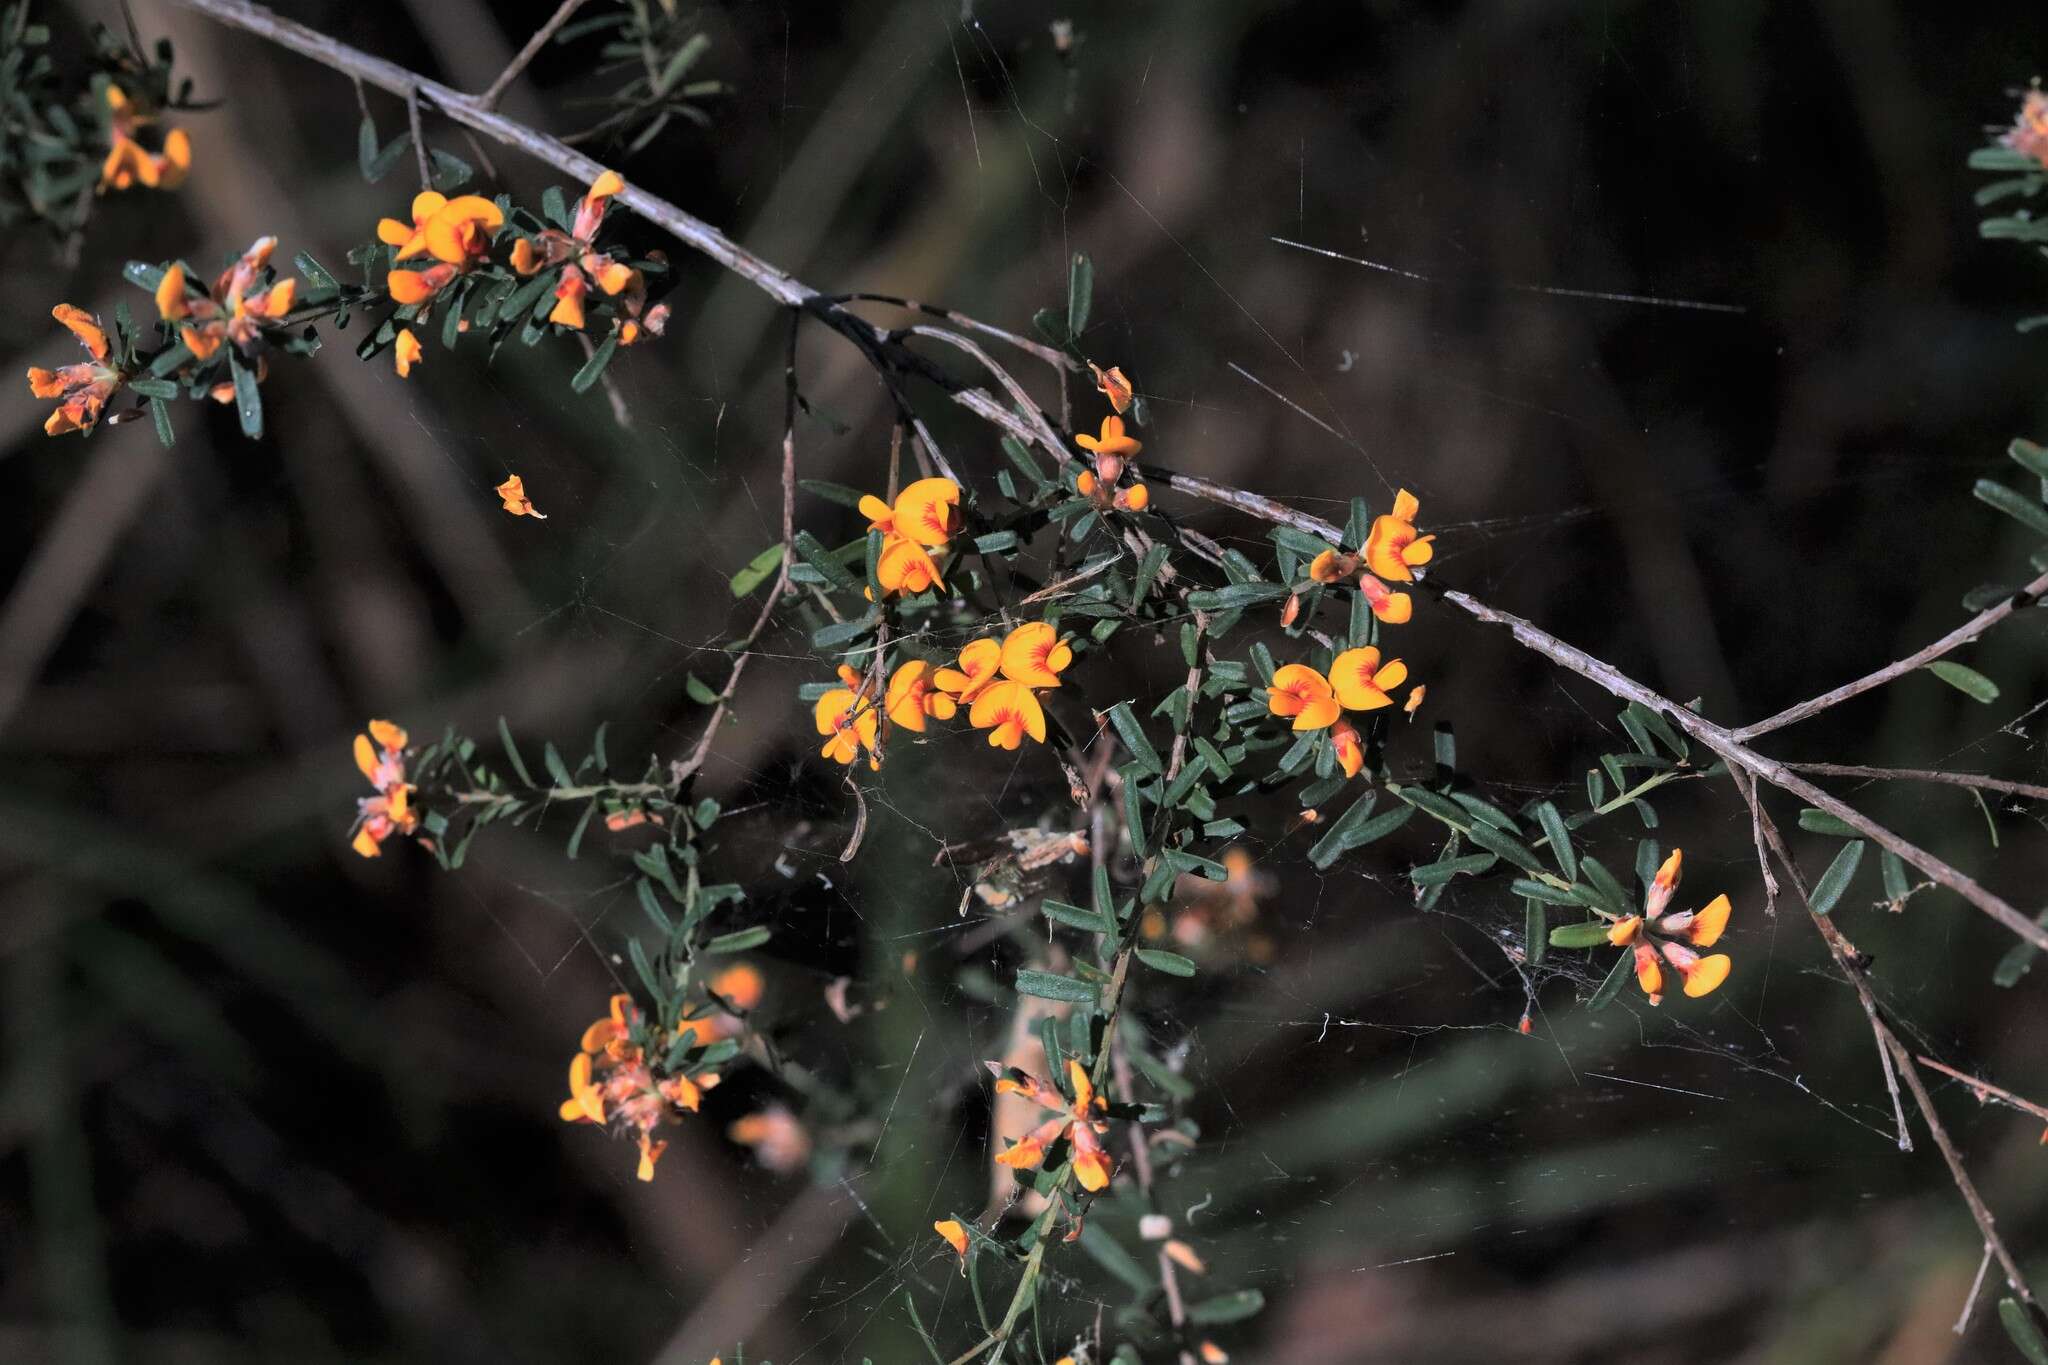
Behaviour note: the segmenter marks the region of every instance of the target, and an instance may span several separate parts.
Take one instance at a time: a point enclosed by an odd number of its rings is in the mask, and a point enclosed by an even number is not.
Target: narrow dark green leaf
[[[1604,1008],[1614,1000],[1623,986],[1632,976],[1632,953],[1624,951],[1618,955],[1612,968],[1586,1003],[1588,1011],[1597,1011]]]
[[[1808,832],[1840,838],[1857,838],[1857,832],[1837,817],[1824,811],[1808,807],[1800,811],[1798,822],[1800,828]]]
[[[1938,660],[1925,665],[1925,669],[1978,702],[1987,704],[1996,701],[2000,694],[1997,685],[1982,674],[1967,666],[1950,660]]]
[[[2010,458],[2041,479],[2048,480],[2048,448],[2022,438],[2016,438],[2009,444],[2008,453]]]
[[[1207,612],[1216,612],[1241,609],[1263,602],[1277,601],[1289,595],[1289,589],[1283,585],[1268,583],[1233,583],[1217,589],[1190,592],[1186,600],[1190,609]]]
[[[366,113],[359,124],[358,147],[359,171],[365,180],[374,181],[373,168],[377,160],[380,143],[374,120]]]
[[[2048,1365],[2048,1344],[2033,1315],[2024,1304],[2011,1297],[2002,1297],[1999,1302],[1999,1317],[2005,1332],[2030,1365]]]
[[[1557,926],[1549,929],[1548,942],[1551,946],[1568,949],[1590,948],[1607,943],[1611,926],[1606,921],[1591,921]]]
[[[2003,988],[2010,988],[2028,973],[2039,950],[2030,942],[2020,939],[2001,958],[1993,973],[1993,984]],[[2036,916],[2035,924],[2048,930],[2048,910],[2043,910]]]
[[[1075,253],[1070,266],[1068,306],[1066,323],[1069,338],[1078,338],[1085,332],[1091,311],[1094,276],[1091,259],[1085,253]]]
[[[1547,837],[1552,854],[1567,880],[1575,880],[1577,876],[1577,860],[1563,816],[1553,802],[1543,801],[1535,810],[1537,821]]]
[[[1478,847],[1499,856],[1531,873],[1541,873],[1547,870],[1535,851],[1517,839],[1486,823],[1476,821],[1472,826],[1468,838]]]
[[[1857,870],[1866,846],[1865,842],[1859,839],[1844,845],[1814,886],[1810,900],[1810,908],[1814,914],[1824,916],[1830,914],[1848,888]]]
[[[1168,951],[1141,948],[1133,950],[1135,957],[1146,965],[1165,974],[1181,977],[1193,977],[1196,972],[1196,963],[1185,957]]]
[[[1030,969],[1017,971],[1014,988],[1021,994],[1070,1003],[1094,1004],[1098,997],[1098,991],[1095,985],[1067,976]]]
[[[1143,731],[1142,727],[1127,701],[1119,701],[1107,714],[1118,735],[1135,762],[1152,775],[1164,774],[1165,767],[1162,759]]]
[[[879,616],[871,610],[866,616],[853,620],[827,624],[814,631],[811,638],[814,647],[821,649],[832,649],[848,644],[868,634],[879,621]]]
[[[1259,1290],[1251,1289],[1216,1296],[1190,1305],[1187,1311],[1188,1321],[1199,1326],[1215,1326],[1245,1321],[1261,1312],[1264,1306],[1263,1294]]]
[[[170,417],[168,406],[162,398],[153,397],[148,401],[157,437],[163,446],[169,447],[175,444],[175,433]]]
[[[498,719],[498,727],[501,743],[514,772],[522,784],[530,788],[534,784],[513,737],[506,719],[501,715]]]
[[[242,434],[251,439],[259,439],[263,433],[263,404],[256,376],[253,370],[241,362],[238,355],[231,352],[230,363],[237,414]]]
[[[619,333],[614,330],[594,349],[590,357],[571,380],[572,391],[580,394],[586,392],[597,383],[618,349]]]
[[[1998,482],[1988,479],[1979,479],[1973,487],[1973,493],[1980,500],[2010,516],[2037,534],[2048,538],[2048,509]]]
[[[715,937],[705,944],[704,952],[715,954],[741,952],[761,945],[769,941],[773,931],[767,926],[755,926]]]
[[[1111,885],[1106,867],[1099,866],[1094,869],[1092,889],[1093,904],[1101,932],[1112,937],[1116,934],[1118,925]]]
[[[1541,965],[1547,954],[1547,914],[1542,901],[1531,898],[1525,900],[1525,958],[1529,966]]]
[[[1418,886],[1434,886],[1446,884],[1459,875],[1472,874],[1489,870],[1498,860],[1495,854],[1487,852],[1449,858],[1416,867],[1410,871],[1410,879]]]
[[[1888,849],[1881,849],[1880,854],[1880,865],[1886,897],[1897,905],[1903,905],[1910,893],[1910,884],[1906,866],[1899,856]]]
[[[780,543],[768,547],[759,553],[731,578],[730,584],[733,597],[745,597],[778,572],[784,551]]]

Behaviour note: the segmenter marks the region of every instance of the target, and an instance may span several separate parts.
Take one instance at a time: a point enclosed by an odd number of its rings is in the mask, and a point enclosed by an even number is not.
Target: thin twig
[[[493,108],[508,87],[585,2],[585,0],[564,0],[551,16],[531,37],[488,88],[476,97],[477,104],[487,110]]]
[[[431,190],[433,186],[433,173],[423,131],[419,97],[419,85],[415,83],[405,91],[407,104],[409,123],[422,190]]]
[[[609,368],[600,373],[600,383],[606,395],[616,425],[623,430],[632,427],[631,414],[621,391],[617,386]],[[577,338],[588,362],[594,355],[596,347],[585,333],[579,332]]]
[[[1984,1247],[1979,1266],[1957,1321],[1952,1330],[1957,1337],[1964,1335],[1993,1256],[1992,1246],[1987,1242]]]
[[[1921,1065],[1964,1083],[1975,1095],[1980,1103],[1995,1099],[2015,1109],[2048,1122],[2048,1108],[1979,1078],[1955,1069],[1925,1055],[1919,1055],[1916,1059]]]
[[[1980,612],[1948,634],[1926,646],[1863,677],[1755,723],[1732,731],[1733,738],[1744,741],[1815,716],[1850,698],[1880,686],[1945,655],[1980,636],[2019,609],[2031,606],[2048,591],[2048,573],[2044,573],[2003,601]]]
[[[2017,782],[1978,774],[1916,769],[1905,769],[1824,763],[1800,762],[1784,765],[1791,770],[1819,775],[1874,780],[1898,780],[1957,786],[1994,792],[2036,800],[2048,800],[2048,786]]]

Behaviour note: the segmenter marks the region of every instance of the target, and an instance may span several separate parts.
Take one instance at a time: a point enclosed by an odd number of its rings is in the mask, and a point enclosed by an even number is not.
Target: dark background
[[[967,989],[989,954],[932,852],[1064,801],[1043,754],[1008,762],[968,738],[892,769],[860,864],[838,869],[848,816],[793,691],[819,675],[796,623],[776,631],[702,783],[733,806],[728,869],[777,925],[764,1023],[889,1115],[879,1141],[808,1178],[764,1173],[721,1130],[776,1085],[737,1076],[641,1187],[627,1149],[555,1119],[566,1056],[608,992],[633,910],[610,854],[562,861],[563,828],[488,833],[456,875],[397,843],[374,864],[350,854],[351,735],[368,715],[581,746],[609,718],[612,753],[682,754],[702,722],[686,679],[723,680],[718,643],[745,625],[723,581],[776,536],[781,320],[752,287],[681,255],[668,337],[613,367],[632,427],[567,388],[574,348],[429,355],[408,384],[336,347],[267,381],[271,435],[244,442],[228,410],[181,410],[176,448],[159,450],[144,423],[52,442],[22,385],[7,387],[0,630],[1,1361],[682,1361],[922,1359],[898,1287],[907,1284],[953,1354],[979,1334],[930,1219],[979,1209],[987,1179],[974,1062],[999,1050],[1008,1012]],[[2037,68],[2023,6],[1829,0],[1812,3],[987,5],[912,2],[711,7],[703,68],[735,92],[620,167],[812,284],[930,298],[1013,328],[1064,296],[1068,255],[1089,252],[1099,280],[1087,350],[1150,394],[1149,454],[1340,519],[1347,497],[1416,490],[1445,576],[1722,719],[1753,719],[1868,670],[1950,627],[1970,586],[2023,574],[2027,544],[1967,492],[2040,417],[2042,342],[2011,327],[2048,297],[2048,264],[1977,237],[1966,158]],[[1163,1045],[1183,1038],[1205,1142],[1161,1187],[1222,1286],[1264,1289],[1263,1318],[1219,1335],[1243,1361],[1932,1361],[2012,1358],[1985,1302],[1956,1338],[1980,1243],[1931,1146],[1901,1156],[1862,1014],[1797,916],[1769,920],[1733,791],[1690,784],[1662,804],[1664,842],[1688,849],[1687,903],[1733,894],[1735,977],[1715,998],[1582,1014],[1583,959],[1554,958],[1531,1038],[1507,947],[1521,910],[1495,889],[1416,913],[1392,845],[1317,877],[1299,835],[1258,839],[1273,962],[1214,962],[1205,989],[1141,1002]],[[187,117],[198,165],[182,191],[103,203],[75,268],[28,232],[6,244],[1,325],[14,370],[71,359],[48,306],[113,307],[125,258],[221,260],[265,232],[334,263],[410,196],[410,168],[364,186],[346,78],[143,0],[137,17],[223,107]],[[1945,893],[1885,915],[1869,870],[1839,916],[1919,1047],[2026,1094],[2046,1093],[2037,977],[1992,989],[2004,936]],[[1428,603],[1400,644],[1470,770],[1505,800],[1576,787],[1602,748],[1625,747],[1608,701]],[[1919,674],[1770,742],[1784,756],[2042,776],[2040,629],[2023,620],[1964,655],[2004,690],[1985,707]],[[286,4],[295,18],[464,88],[482,88],[552,4]],[[2044,871],[2038,818],[1954,792],[1864,788],[1850,797],[2034,909]],[[852,351],[808,332],[800,359],[820,419],[798,429],[803,473],[875,488],[887,454],[883,396]],[[2036,1272],[2047,1227],[2038,1125],[1945,1085],[1936,1095],[2012,1246]],[[505,108],[556,132],[592,121],[588,45],[547,52]],[[1076,672],[1094,705],[1177,683],[1176,650],[1136,641]],[[1077,1255],[1047,1342],[1122,1292]],[[1000,460],[987,433],[938,413],[939,436],[985,492]],[[893,1006],[840,1026],[817,1003],[841,972]],[[1194,525],[1256,552],[1258,528],[1167,498]],[[548,521],[505,517],[489,487],[516,470]],[[492,147],[503,185],[531,199],[550,176]],[[111,5],[42,5],[68,45]],[[1547,287],[1732,305],[1738,313],[1557,295]],[[1276,245],[1278,236],[1397,267],[1429,283]],[[808,498],[799,516],[847,533],[850,513]],[[404,125],[402,102],[371,96],[386,137]],[[1064,16],[1081,40],[1062,61],[1048,27]],[[1796,835],[1812,876],[1832,841]],[[1424,724],[1396,752],[1427,765]]]

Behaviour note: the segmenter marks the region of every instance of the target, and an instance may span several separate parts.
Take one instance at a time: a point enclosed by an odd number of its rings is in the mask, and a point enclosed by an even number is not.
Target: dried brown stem
[[[1875,780],[1897,780],[1956,786],[1994,792],[2036,800],[2048,800],[2048,786],[2017,782],[1978,774],[1916,769],[1904,769],[1825,763],[1802,762],[1785,764],[1792,770],[1816,775]]]
[[[419,98],[419,87],[416,83],[405,91],[409,124],[422,190],[431,190],[433,186],[433,172],[424,136]]]
[[[504,92],[532,61],[539,52],[581,7],[587,0],[562,0],[561,4],[545,23],[536,31],[485,91],[475,97],[477,105],[487,110],[493,108]]]
[[[1928,1056],[1920,1055],[1916,1059],[1919,1064],[1963,1083],[1974,1093],[1980,1102],[1999,1101],[2012,1108],[2048,1122],[2048,1106],[2043,1106],[1977,1077],[1948,1066]]]

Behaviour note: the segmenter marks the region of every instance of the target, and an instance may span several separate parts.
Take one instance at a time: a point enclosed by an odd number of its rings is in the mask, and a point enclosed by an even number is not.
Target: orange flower
[[[636,1136],[639,1153],[637,1176],[642,1181],[652,1181],[656,1164],[668,1144],[653,1137],[653,1131],[680,1111],[697,1112],[703,1091],[716,1085],[720,1077],[710,1072],[657,1078],[645,1059],[648,1052],[663,1051],[659,1036],[649,1037],[646,1050],[632,1041],[634,1034],[644,1028],[643,1017],[628,995],[611,996],[608,1015],[587,1026],[569,1068],[569,1097],[559,1105],[559,1116],[566,1122],[610,1125]]]
[[[1122,417],[1113,415],[1102,418],[1099,436],[1092,437],[1084,433],[1075,436],[1076,445],[1098,455],[1130,457],[1142,450],[1142,443],[1127,434]]]
[[[504,510],[515,516],[529,516],[539,519],[546,519],[545,514],[538,513],[523,487],[523,480],[521,476],[514,474],[493,489],[502,501]]]
[[[409,238],[397,258],[407,259],[424,251],[437,261],[464,269],[474,265],[488,252],[491,238],[505,223],[504,213],[495,202],[477,195],[465,195],[446,200],[435,208],[421,222],[418,210],[430,191],[415,199],[413,209],[417,226],[417,242]],[[379,224],[379,235],[384,236],[384,224]]]
[[[962,527],[959,505],[961,498],[961,487],[951,478],[934,477],[915,481],[903,489],[892,506],[871,495],[864,495],[859,501],[859,511],[870,520],[870,529],[882,530],[886,536],[902,538],[932,549],[943,548]]]
[[[1117,414],[1122,414],[1129,408],[1134,398],[1134,387],[1119,367],[1111,367],[1107,371],[1089,361],[1089,367],[1098,389],[1110,403]]]
[[[1058,687],[1060,682],[1059,675],[1072,663],[1073,653],[1069,644],[1059,638],[1053,625],[1042,621],[1025,623],[1010,633],[1003,642],[1000,654],[1000,669],[1006,678],[1030,687]]]
[[[935,586],[944,587],[937,564],[925,547],[904,536],[885,536],[883,549],[877,563],[876,576],[886,595],[914,596]]]
[[[936,686],[930,665],[924,660],[910,660],[899,666],[891,676],[885,693],[885,711],[891,722],[913,732],[924,732],[927,716],[941,720],[951,719],[957,711],[957,702],[954,696]]]
[[[426,225],[448,202],[446,195],[427,188],[415,196],[410,205],[410,223],[387,217],[378,222],[376,232],[381,241],[398,249],[394,258],[400,262],[427,252]]]
[[[1392,591],[1381,579],[1370,573],[1361,573],[1358,587],[1376,618],[1386,624],[1397,625],[1406,623],[1412,618],[1413,606],[1410,593]]]
[[[977,695],[970,709],[970,725],[977,729],[989,729],[989,745],[1015,751],[1026,735],[1042,743],[1046,736],[1046,722],[1044,712],[1033,690],[1020,682],[1006,678],[989,685]]]
[[[579,330],[583,329],[586,320],[583,301],[588,291],[588,285],[582,273],[574,265],[565,268],[554,290],[556,302],[547,319],[550,323]]]
[[[960,1221],[952,1219],[936,1220],[933,1225],[935,1231],[954,1251],[961,1258],[963,1273],[965,1269],[965,1261],[969,1247],[969,1237],[964,1225]]]
[[[744,1116],[728,1126],[727,1135],[730,1140],[751,1148],[755,1159],[763,1168],[779,1174],[791,1172],[801,1168],[808,1159],[812,1148],[810,1136],[800,1121],[782,1105],[771,1105],[764,1110]]]
[[[577,205],[569,232],[550,227],[531,237],[521,237],[512,246],[508,263],[522,277],[559,267],[562,273],[553,292],[557,301],[547,319],[553,324],[582,331],[586,324],[584,301],[593,283],[607,296],[622,296],[623,315],[617,323],[620,344],[632,345],[646,330],[659,335],[667,317],[665,305],[648,312],[643,324],[640,316],[645,303],[645,282],[640,272],[596,248],[595,243],[611,198],[624,191],[625,183],[618,173],[606,170],[597,177]]]
[[[1136,483],[1118,491],[1113,500],[1115,506],[1120,510],[1135,513],[1142,512],[1149,505],[1150,495],[1147,486],[1142,483]]]
[[[1323,584],[1335,584],[1358,570],[1359,556],[1347,552],[1341,553],[1335,549],[1327,549],[1318,554],[1310,564],[1308,572],[1310,580]]]
[[[1035,1075],[991,1061],[985,1064],[997,1078],[996,1094],[1020,1094],[1057,1115],[1037,1127],[995,1158],[996,1162],[1019,1170],[1039,1167],[1050,1147],[1064,1136],[1073,1147],[1073,1169],[1083,1188],[1092,1193],[1108,1188],[1115,1165],[1097,1136],[1108,1127],[1100,1116],[1107,1110],[1106,1100],[1096,1093],[1087,1072],[1077,1059],[1068,1058],[1068,1075],[1071,1101]]]
[[[150,153],[137,136],[156,119],[136,108],[119,85],[108,84],[104,96],[109,109],[110,147],[101,167],[99,192],[126,190],[139,183],[147,188],[174,189],[188,174],[192,158],[189,138],[182,129],[172,128],[163,135],[160,152]]]
[[[1413,569],[1428,563],[1433,556],[1433,536],[1419,536],[1414,522],[1419,510],[1418,500],[1404,488],[1397,492],[1392,514],[1376,517],[1372,523],[1365,548],[1366,561],[1372,572],[1384,579],[1407,583],[1414,580]]]
[[[95,318],[70,304],[61,304],[52,309],[52,316],[74,334],[91,359],[53,370],[31,366],[27,375],[34,397],[61,400],[44,425],[45,433],[52,436],[91,429],[98,421],[111,397],[125,384],[127,377],[119,368],[107,364],[111,350],[107,337]]]
[[[358,768],[377,791],[377,795],[358,799],[358,817],[352,847],[362,857],[380,857],[382,843],[394,833],[412,834],[420,819],[410,800],[416,789],[406,779],[403,752],[409,740],[406,730],[386,720],[370,720],[367,733],[356,736],[352,751]]]
[[[1340,717],[1342,708],[1328,679],[1315,669],[1303,664],[1288,664],[1277,669],[1268,692],[1269,714],[1293,718],[1292,728],[1297,731],[1309,731],[1329,727]]]
[[[1354,727],[1347,721],[1341,719],[1336,721],[1332,729],[1332,740],[1339,765],[1347,778],[1355,777],[1363,767],[1364,754],[1360,737]]]
[[[677,1041],[690,1040],[694,1045],[703,1046],[740,1035],[746,1027],[743,1015],[757,1008],[765,995],[765,980],[758,968],[749,963],[738,963],[724,969],[712,978],[704,988],[710,1003],[705,1012],[679,1020],[675,1033]]]
[[[1712,946],[1722,937],[1732,912],[1731,900],[1723,893],[1698,912],[1664,914],[1680,882],[1683,852],[1675,848],[1660,866],[1646,895],[1643,913],[1619,920],[1608,932],[1609,941],[1632,949],[1638,982],[1653,1006],[1661,1002],[1663,977],[1658,957],[1682,975],[1684,994],[1695,998],[1707,995],[1725,982],[1733,964],[1726,954],[1699,955],[1694,949]]]
[[[394,358],[396,371],[401,378],[408,378],[412,367],[422,362],[423,349],[415,333],[409,328],[402,328],[398,333],[394,347]]]
[[[1407,667],[1400,659],[1381,663],[1379,649],[1369,646],[1346,651],[1338,655],[1331,668],[1330,682],[1339,701],[1348,709],[1362,711],[1384,708],[1393,705],[1391,691],[1406,681]]]
[[[2048,168],[2048,99],[2038,87],[2026,92],[2012,128],[1999,139],[2002,145],[2030,157]]]
[[[958,654],[958,668],[940,668],[933,675],[934,686],[953,696],[958,704],[970,704],[997,680],[1002,651],[1002,644],[991,637],[972,641]]]
[[[820,755],[851,766],[863,746],[868,750],[870,770],[880,767],[877,709],[868,693],[868,682],[847,665],[841,665],[837,672],[844,686],[825,692],[814,705],[814,720],[817,733],[828,737]]]
[[[161,320],[179,324],[179,338],[200,364],[210,360],[224,344],[231,342],[246,355],[257,352],[264,328],[279,326],[289,314],[295,300],[296,280],[272,281],[269,263],[276,246],[276,238],[267,236],[257,240],[215,281],[211,294],[195,291],[181,262],[167,269],[153,292]]]

